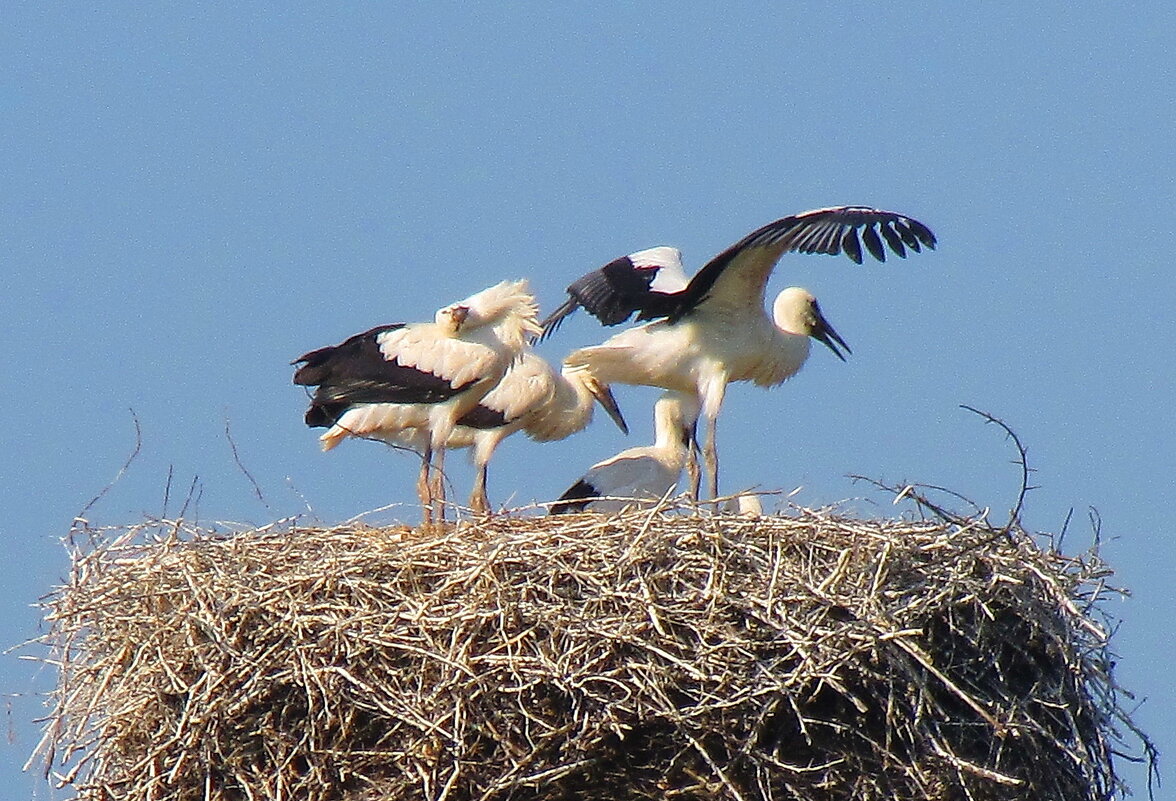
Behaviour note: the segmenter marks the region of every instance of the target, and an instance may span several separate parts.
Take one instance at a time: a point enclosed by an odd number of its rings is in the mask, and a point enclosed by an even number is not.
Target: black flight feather
[[[600,497],[599,491],[585,480],[580,479],[567,490],[549,509],[549,515],[560,514],[584,511],[589,503],[594,499]]]
[[[677,295],[653,291],[650,287],[660,268],[656,266],[636,266],[628,256],[623,256],[581,277],[567,287],[569,298],[540,324],[544,330],[540,341],[555,331],[567,316],[582,307],[605,326],[614,326],[629,320],[635,312],[640,312],[638,319],[651,319],[648,309],[663,309],[664,300]]]
[[[481,430],[487,430],[504,427],[509,422],[504,412],[479,404],[457,420],[458,425]]]
[[[377,327],[351,337],[338,345],[321,348],[303,355],[292,364],[301,364],[294,376],[294,383],[317,387],[305,417],[307,426],[320,427],[333,425],[346,410],[354,405],[380,403],[441,403],[459,394],[476,382],[475,378],[456,388],[444,378],[417,368],[401,365],[394,359],[389,359],[380,349],[378,338],[382,333],[403,328],[403,323]]]

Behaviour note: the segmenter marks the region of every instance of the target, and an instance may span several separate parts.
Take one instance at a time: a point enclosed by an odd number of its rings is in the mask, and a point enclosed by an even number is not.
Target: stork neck
[[[655,405],[655,447],[669,452],[684,451],[685,447],[685,437],[683,431],[685,424],[682,407],[676,402],[662,400]]]

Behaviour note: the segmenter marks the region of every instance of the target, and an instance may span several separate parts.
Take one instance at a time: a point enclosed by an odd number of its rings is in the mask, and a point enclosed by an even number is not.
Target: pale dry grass
[[[794,515],[754,518],[633,513],[624,516],[500,517],[429,533],[401,528],[288,526],[222,535],[177,522],[101,532],[73,550],[73,574],[45,603],[60,678],[39,758],[83,799],[307,799],[798,799],[1105,799],[1118,792],[1113,750],[1149,748],[1119,707],[1098,607],[1109,571],[1095,556],[1064,558],[1022,531],[991,528],[981,520],[942,522],[847,519],[826,511],[796,510]]]

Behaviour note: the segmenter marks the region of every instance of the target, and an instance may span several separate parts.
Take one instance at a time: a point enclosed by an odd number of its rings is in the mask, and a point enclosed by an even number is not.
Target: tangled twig
[[[1118,705],[1105,629],[1093,620],[1108,571],[1094,554],[1075,560],[1041,548],[1019,527],[992,529],[982,519],[918,521],[844,519],[828,510],[799,510],[790,517],[685,516],[643,511],[622,516],[500,517],[427,533],[405,528],[275,526],[223,535],[173,520],[99,533],[97,548],[74,547],[72,577],[46,601],[50,655],[62,675],[38,757],[83,799],[446,799],[773,799],[1003,799],[1016,797],[1100,801],[1120,791],[1114,753],[1127,749],[1151,758],[1150,745]]]

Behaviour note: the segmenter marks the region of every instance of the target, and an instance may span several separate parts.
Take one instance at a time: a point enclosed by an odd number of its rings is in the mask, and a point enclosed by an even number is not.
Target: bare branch
[[[1027,449],[1014,431],[1002,420],[989,413],[964,404],[959,407],[984,418],[987,423],[994,424],[1001,428],[1009,439],[1013,442],[1018,454],[1014,462],[1021,468],[1021,485],[1016,502],[1010,512],[1009,520],[1006,529],[1022,526],[1020,517],[1026,496],[1029,491],[1038,488],[1029,484],[1029,477],[1033,470],[1029,467],[1027,459]]]
[[[224,428],[225,436],[230,446],[234,461],[240,470],[252,485],[255,495],[265,508],[272,511],[270,506],[264,497],[261,489],[254,477],[244,465],[239,455],[238,449],[231,433],[229,417],[226,415]]]
[[[89,525],[86,516],[90,511],[122,478],[141,451],[142,445],[142,433],[139,420],[133,408],[129,408],[134,426],[135,434],[135,445],[131,452],[112,480],[95,496],[91,499],[75,517],[74,522],[75,526],[80,522],[84,528]]]

